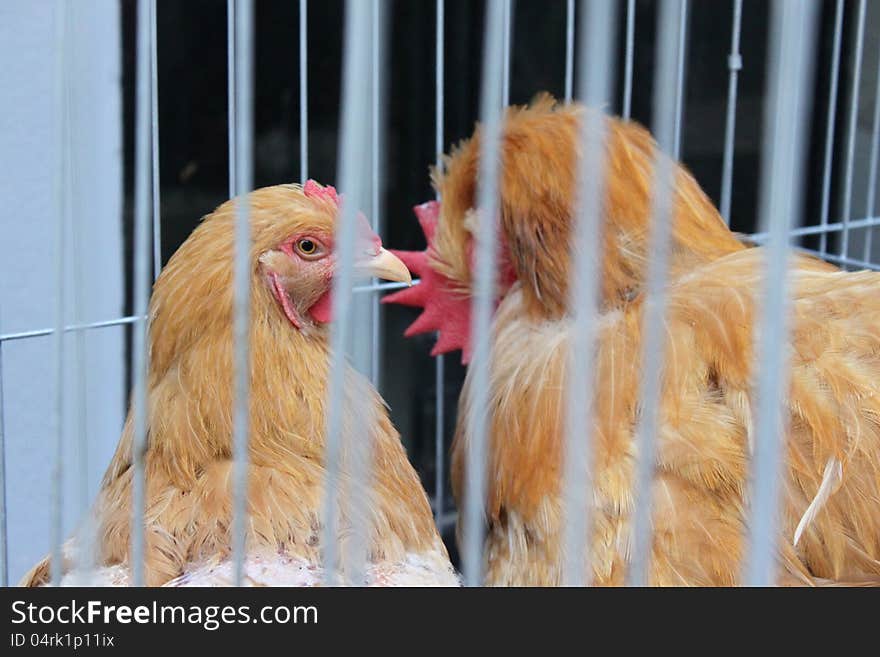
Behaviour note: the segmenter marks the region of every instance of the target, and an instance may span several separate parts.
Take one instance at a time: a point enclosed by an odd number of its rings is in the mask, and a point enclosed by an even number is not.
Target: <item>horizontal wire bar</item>
[[[104,328],[135,323],[140,318],[135,315],[87,323],[66,325],[63,329],[63,333]],[[49,336],[55,333],[57,329],[53,328],[45,328],[0,334],[0,342],[4,342],[25,339]],[[358,286],[351,289],[355,293],[368,293],[401,289],[410,285],[402,282],[388,282]],[[420,279],[416,278],[411,282],[413,286],[420,284]]]
[[[441,513],[435,517],[435,522],[440,532],[441,532],[450,527],[454,526],[458,520],[458,513],[454,510],[449,512]]]
[[[364,293],[395,290],[405,288],[410,286],[410,284],[402,282],[388,282],[384,283],[373,283],[366,285],[353,287],[351,292],[358,293]],[[411,285],[416,285],[420,283],[420,279],[417,278],[412,280]]]
[[[852,221],[845,223],[841,222],[830,224],[811,226],[807,226],[789,230],[786,234],[790,237],[797,237],[835,232],[847,229],[869,228],[880,225],[880,217],[870,217]],[[763,231],[748,235],[752,240],[760,242],[768,239],[769,234]]]
[[[844,265],[858,267],[880,271],[880,263],[876,263],[864,260],[824,253],[817,249],[813,249],[805,247],[792,246],[792,249],[805,254],[817,256],[822,259],[840,265]]]
[[[63,329],[65,333],[69,332],[104,328],[134,323],[139,317],[132,315],[111,319],[79,324],[66,325]],[[809,226],[791,230],[788,234],[791,238],[839,231],[844,228],[843,223],[834,223],[821,226]],[[0,342],[50,336],[55,332],[56,328],[45,328],[0,334]],[[403,289],[411,285],[403,282],[385,282],[352,287],[352,293],[370,293]],[[870,217],[849,222],[849,228],[854,229],[880,227],[880,217]],[[848,264],[859,264],[867,261],[824,254],[815,251],[825,259],[834,262],[842,261]],[[765,231],[745,235],[750,239],[757,242],[762,242],[769,238]],[[421,281],[418,277],[411,281],[412,286],[419,285]],[[876,263],[867,262],[873,267],[880,266]]]
[[[65,326],[62,329],[64,333],[76,331],[109,327],[134,323],[140,316],[133,315],[124,317],[82,324],[73,324]],[[57,328],[49,328],[10,333],[0,335],[0,342],[4,342],[9,341],[53,335],[57,332]]]

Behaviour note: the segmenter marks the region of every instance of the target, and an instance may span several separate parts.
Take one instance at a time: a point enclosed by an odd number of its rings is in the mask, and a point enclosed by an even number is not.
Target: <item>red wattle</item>
[[[330,323],[332,320],[332,301],[331,292],[329,289],[315,302],[309,310],[310,316],[316,321],[322,323]]]

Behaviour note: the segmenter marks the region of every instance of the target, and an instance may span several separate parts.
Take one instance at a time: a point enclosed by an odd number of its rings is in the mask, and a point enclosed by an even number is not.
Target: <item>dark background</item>
[[[158,0],[158,54],[162,240],[163,262],[167,260],[202,217],[228,197],[226,0]],[[435,3],[430,0],[394,0],[387,3],[388,30],[385,165],[383,175],[384,243],[401,249],[424,247],[410,207],[433,196],[427,170],[434,161]],[[256,0],[255,125],[255,185],[259,187],[299,179],[298,4],[297,0]],[[719,203],[732,12],[731,2],[695,0],[690,3],[682,158],[715,203]],[[434,491],[434,364],[428,354],[432,337],[403,341],[401,332],[416,315],[410,308],[386,307],[383,391],[414,463],[428,491]],[[754,231],[764,100],[768,7],[764,0],[745,0],[741,41],[743,68],[739,75],[732,228],[744,232]],[[309,176],[326,184],[336,182],[344,6],[342,0],[309,2]],[[515,0],[510,103],[526,103],[540,90],[564,96],[566,5],[565,0]],[[484,3],[470,0],[447,0],[445,34],[445,148],[471,134],[478,115]],[[821,180],[834,10],[833,1],[824,1],[815,64],[809,180]],[[656,16],[654,0],[637,1],[632,118],[650,126]],[[123,1],[127,245],[131,248],[132,217],[135,1]],[[447,455],[459,389],[464,375],[457,353],[446,358]],[[848,2],[841,62],[841,91],[845,91],[851,64],[848,56],[854,4]],[[818,222],[820,185],[807,186],[805,223]],[[622,98],[624,6],[620,4],[617,99]],[[845,114],[839,107],[837,135],[843,134]],[[447,509],[453,509],[447,481]],[[451,547],[451,530],[444,532]],[[843,108],[845,92],[837,99]]]

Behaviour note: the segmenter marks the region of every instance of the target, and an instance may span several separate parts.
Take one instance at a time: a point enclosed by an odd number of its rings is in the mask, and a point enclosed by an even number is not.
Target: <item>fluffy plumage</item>
[[[326,307],[335,256],[330,252],[338,202],[330,191],[311,182],[305,190],[296,184],[259,189],[249,195],[252,231],[250,457],[247,537],[249,578],[254,560],[288,575],[262,583],[290,582],[303,569],[320,574],[321,508],[325,476],[324,449],[326,384],[329,354],[326,318],[314,308]],[[155,284],[150,306],[150,350],[148,440],[146,456],[146,580],[151,586],[197,580],[201,583],[228,584],[232,503],[232,340],[234,227],[236,202],[225,202],[203,221],[170,260]],[[389,419],[382,399],[363,377],[348,368],[345,381],[344,433],[356,427],[372,441],[374,459],[369,490],[355,490],[349,479],[346,453],[342,457],[339,539],[343,552],[352,521],[347,496],[367,496],[370,572],[401,571],[414,560],[425,567],[413,583],[453,584],[457,582],[431,515],[427,498]],[[92,512],[98,532],[98,578],[110,583],[127,581],[132,492],[131,448],[133,428],[130,414]],[[377,237],[367,230],[361,234],[371,263],[385,256]],[[23,583],[37,585],[48,581],[48,560],[28,574]],[[323,257],[298,239],[320,242]],[[66,551],[75,551],[76,537]],[[373,266],[372,276],[383,273]]]
[[[503,128],[500,229],[517,278],[510,290],[501,291],[493,325],[490,403],[488,530],[484,553],[488,584],[552,585],[560,582],[562,562],[561,480],[568,354],[572,327],[568,309],[573,193],[579,120],[586,109],[576,106],[555,107],[551,98],[541,98],[530,108],[511,108]],[[730,585],[739,582],[748,515],[748,476],[753,437],[753,341],[756,295],[760,295],[763,249],[745,247],[727,228],[692,176],[677,163],[670,282],[665,332],[666,343],[654,492],[651,584]],[[779,583],[798,584],[872,580],[880,577],[880,273],[846,273],[818,260],[798,257],[793,262],[787,460],[778,541]],[[648,133],[636,124],[608,118],[606,156],[608,166],[601,254],[602,295],[595,363],[593,533],[589,538],[592,582],[603,585],[623,583],[629,558],[642,334],[643,289],[650,224],[650,184],[656,146]],[[467,257],[477,180],[480,131],[448,157],[444,173],[434,173],[442,201],[438,226],[428,249],[430,265],[464,295],[470,291],[471,271]],[[461,395],[451,474],[457,497],[461,498],[468,436],[466,422],[472,391],[469,377]]]

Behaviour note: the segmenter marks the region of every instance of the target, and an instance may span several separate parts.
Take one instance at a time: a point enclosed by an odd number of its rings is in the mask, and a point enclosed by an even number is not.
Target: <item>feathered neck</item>
[[[523,287],[525,310],[535,318],[559,319],[567,313],[573,247],[574,207],[581,120],[585,114],[598,111],[578,105],[557,106],[551,97],[540,97],[530,107],[508,109],[501,140],[500,227],[509,250],[509,258]],[[605,128],[603,226],[601,253],[602,301],[606,309],[628,303],[643,288],[652,239],[654,168],[658,148],[648,131],[635,123],[602,116]],[[472,138],[461,143],[446,160],[444,170],[434,172],[434,182],[442,198],[441,216],[437,228],[432,266],[467,292],[471,286],[471,265],[464,247],[472,237],[468,217],[475,205],[481,136],[478,129]],[[673,275],[719,256],[745,248],[731,232],[689,171],[675,161],[675,192],[673,200],[671,268]]]

